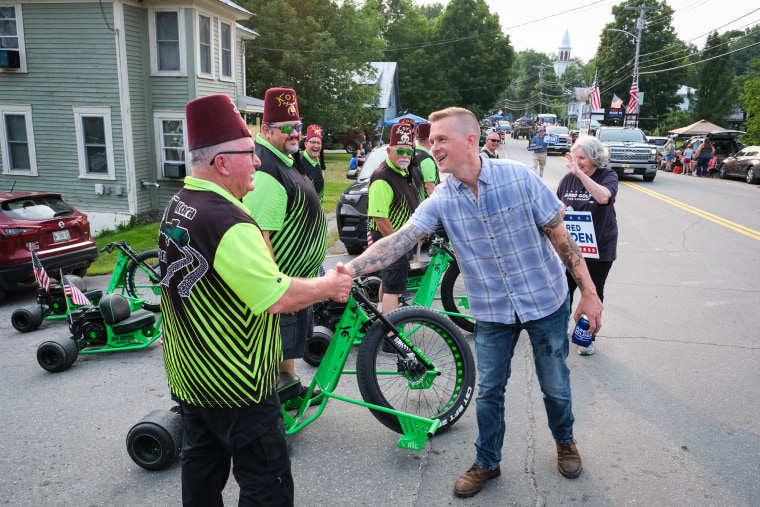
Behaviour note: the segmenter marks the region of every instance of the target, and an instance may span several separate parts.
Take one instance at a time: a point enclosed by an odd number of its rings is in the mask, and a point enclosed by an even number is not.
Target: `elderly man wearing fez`
[[[231,99],[225,95],[214,95],[190,101],[185,108],[192,175],[185,178],[184,187],[172,198],[164,213],[158,239],[161,274],[161,306],[163,314],[164,361],[170,390],[181,406],[184,431],[182,446],[182,503],[194,506],[223,506],[222,495],[233,461],[233,473],[240,486],[240,505],[292,505],[294,496],[292,475],[277,391],[278,364],[281,359],[280,313],[297,311],[327,297],[345,302],[352,283],[351,277],[331,271],[321,278],[306,279],[287,276],[274,262],[261,230],[240,200],[253,189],[253,175],[260,164],[249,131]]]
[[[263,232],[265,240],[271,249],[276,263],[285,275],[308,278],[317,277],[326,254],[327,219],[314,186],[300,163],[296,163],[302,126],[299,115],[295,90],[286,88],[272,88],[266,91],[262,130],[256,139],[256,152],[261,160],[261,166],[254,178],[255,190],[244,198],[243,203],[250,209],[251,215]],[[283,361],[280,366],[280,389],[306,391],[295,372],[295,359],[303,357],[306,340],[313,332],[313,310],[309,307],[294,314],[281,315],[280,320],[283,348]]]
[[[325,170],[324,157],[322,147],[322,131],[320,126],[316,125],[309,125],[306,130],[305,151],[301,158],[301,165],[305,172],[312,182],[319,197],[320,203],[323,203],[324,191],[324,180],[323,171]]]
[[[371,219],[370,226],[373,242],[391,235],[406,223],[419,204],[419,191],[411,172],[411,163],[414,152],[414,127],[409,124],[397,124],[392,126],[390,140],[386,148],[387,158],[372,175],[368,192],[368,215]],[[397,308],[399,297],[406,292],[409,256],[404,255],[381,271],[383,297],[382,298],[382,312],[387,313]]]

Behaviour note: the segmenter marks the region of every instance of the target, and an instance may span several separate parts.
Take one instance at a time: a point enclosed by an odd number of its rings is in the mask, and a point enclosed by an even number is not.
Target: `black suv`
[[[702,141],[704,137],[708,137],[715,148],[715,155],[716,159],[715,170],[717,170],[724,159],[728,157],[732,157],[745,146],[740,142],[740,136],[746,132],[735,130],[719,130],[710,133],[706,136],[700,135],[691,137],[683,142],[678,149],[684,151],[697,140]]]
[[[387,152],[384,147],[376,147],[367,157],[357,177],[357,181],[351,184],[342,194],[337,205],[336,214],[339,236],[349,254],[354,255],[360,254],[367,245],[367,238],[368,224],[367,220],[368,192],[371,175],[381,164],[386,158]]]

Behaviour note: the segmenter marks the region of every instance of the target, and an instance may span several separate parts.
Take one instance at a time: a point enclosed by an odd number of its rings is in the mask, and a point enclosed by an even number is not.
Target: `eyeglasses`
[[[412,156],[414,153],[414,149],[408,149],[396,148],[395,151],[397,155],[403,155]]]
[[[499,139],[487,139],[487,141],[494,142],[499,142]]]
[[[296,125],[285,125],[279,126],[267,123],[270,128],[275,128],[280,130],[284,134],[290,134],[294,129],[298,133],[300,133],[302,129],[302,124],[300,123]]]
[[[318,140],[309,140],[311,141],[307,141],[306,144],[322,144],[322,142]]]
[[[216,159],[219,155],[228,154],[247,154],[251,155],[251,160],[254,161],[255,159],[255,149],[250,149],[252,150],[238,151],[226,151],[220,152],[214,155],[215,156],[211,159],[210,166],[213,166]]]

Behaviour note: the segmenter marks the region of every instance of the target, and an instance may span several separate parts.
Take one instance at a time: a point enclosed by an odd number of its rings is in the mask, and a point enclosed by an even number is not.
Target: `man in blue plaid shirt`
[[[510,364],[520,332],[527,329],[532,345],[537,376],[542,389],[550,429],[556,442],[558,469],[565,477],[578,478],[583,467],[574,439],[571,391],[567,363],[570,308],[565,269],[575,278],[581,291],[581,297],[574,315],[575,321],[583,312],[589,320],[589,331],[595,333],[600,329],[603,306],[596,293],[581,252],[566,229],[560,212],[562,204],[533,169],[513,161],[481,158],[478,154],[479,128],[477,118],[467,109],[449,108],[430,114],[432,152],[442,172],[451,174],[396,233],[377,242],[362,255],[342,269],[352,277],[378,271],[399,257],[442,224],[451,240],[466,287],[470,309],[476,321],[474,340],[478,366],[479,380],[476,407],[479,435],[476,441],[476,462],[455,482],[454,495],[467,498],[479,492],[486,481],[499,475],[505,424],[505,388],[511,371]]]

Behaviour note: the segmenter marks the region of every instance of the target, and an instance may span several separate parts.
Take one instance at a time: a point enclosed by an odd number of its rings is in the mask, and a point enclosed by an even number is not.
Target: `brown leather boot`
[[[582,468],[582,463],[581,458],[575,444],[577,443],[574,440],[566,443],[556,443],[558,457],[557,458],[557,463],[558,469],[562,475],[568,478],[576,478],[581,474]]]
[[[494,478],[500,475],[500,465],[492,470],[483,469],[474,463],[468,470],[457,479],[454,488],[454,494],[459,497],[471,497],[480,491],[487,480]]]

